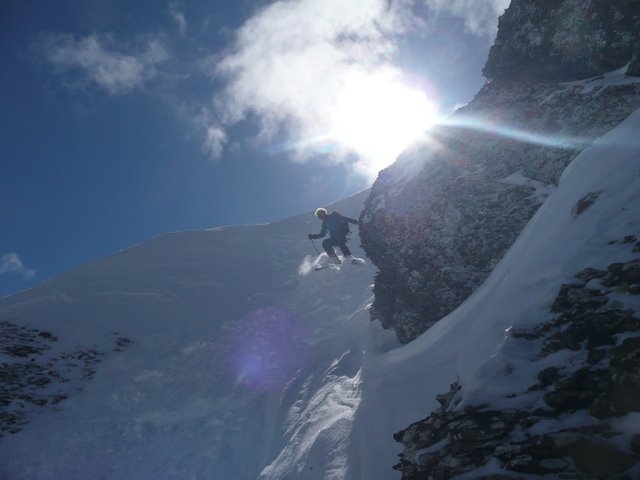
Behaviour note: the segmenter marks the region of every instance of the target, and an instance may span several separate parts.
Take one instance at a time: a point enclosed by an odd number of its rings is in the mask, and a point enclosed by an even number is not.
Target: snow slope
[[[359,366],[348,353],[364,331],[377,328],[369,323],[366,307],[372,292],[373,266],[344,265],[339,273],[330,269],[298,273],[306,255],[315,253],[305,234],[320,231],[320,222],[310,213],[270,225],[225,227],[207,231],[168,234],[147,243],[98,260],[23,293],[0,300],[0,318],[58,335],[57,350],[89,345],[98,350],[108,350],[114,333],[137,342],[120,354],[109,354],[90,383],[52,410],[31,413],[31,424],[0,442],[0,479],[99,478],[127,479],[256,478],[281,478],[305,467],[317,478],[326,478],[325,471],[343,472],[347,461],[334,439],[346,442],[358,401]],[[347,216],[357,217],[367,191],[332,206]],[[356,232],[350,246],[361,257]]]
[[[58,347],[110,343],[114,331],[137,342],[120,354],[109,354],[87,386],[53,409],[42,409],[21,432],[5,437],[0,444],[0,479],[31,479],[354,479],[380,480],[400,477],[391,469],[401,448],[392,438],[393,433],[428,415],[436,405],[435,394],[448,391],[450,382],[461,381],[466,399],[500,404],[505,393],[493,390],[507,362],[513,365],[524,385],[538,370],[522,352],[512,351],[506,341],[508,328],[529,326],[548,319],[548,308],[561,285],[584,267],[602,268],[614,261],[624,261],[629,251],[608,242],[640,232],[640,111],[636,113],[573,160],[560,183],[483,286],[459,308],[409,345],[400,346],[392,333],[369,321],[368,313],[374,270],[370,265],[299,274],[304,256],[313,251],[305,234],[320,230],[311,213],[269,225],[221,228],[209,231],[171,234],[92,263],[21,294],[0,300],[0,319],[51,331],[61,337]],[[345,215],[357,216],[365,196],[366,191],[334,206]],[[571,212],[579,199],[592,192],[601,192],[596,202],[578,217]]]

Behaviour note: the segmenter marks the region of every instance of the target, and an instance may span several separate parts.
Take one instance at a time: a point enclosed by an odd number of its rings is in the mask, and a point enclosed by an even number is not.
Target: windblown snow
[[[49,354],[85,347],[106,353],[90,381],[78,382],[65,400],[44,407],[32,406],[21,430],[0,439],[0,478],[9,480],[142,479],[386,480],[400,477],[392,468],[402,447],[393,440],[393,433],[428,415],[436,406],[435,394],[448,391],[450,383],[460,379],[468,397],[499,404],[501,392],[492,390],[492,380],[502,373],[505,361],[516,362],[523,379],[538,372],[502,345],[507,329],[543,320],[560,285],[583,267],[606,267],[615,248],[602,249],[609,242],[640,231],[640,111],[636,113],[573,160],[556,189],[544,192],[550,194],[515,244],[482,287],[459,308],[409,345],[400,346],[393,333],[370,321],[368,308],[375,269],[370,263],[314,271],[304,257],[316,254],[305,235],[319,231],[319,221],[310,213],[268,225],[227,227],[204,231],[173,233],[96,261],[20,294],[0,299],[0,320],[48,332],[58,337]],[[356,218],[368,191],[329,207]],[[571,212],[580,199],[597,191],[597,201],[578,217]],[[134,342],[114,353],[112,346],[114,335]],[[351,245],[356,256],[364,257],[355,232]],[[15,360],[3,352],[0,359],[6,365]]]

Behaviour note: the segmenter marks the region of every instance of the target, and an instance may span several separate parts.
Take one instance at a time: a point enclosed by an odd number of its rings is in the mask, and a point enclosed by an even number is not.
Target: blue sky
[[[214,2],[201,0],[58,0],[0,2],[0,100],[3,106],[0,116],[0,296],[12,293],[86,262],[169,231],[209,228],[226,224],[270,222],[313,209],[370,186],[378,169],[391,162],[394,146],[374,142],[396,122],[368,124],[357,113],[372,117],[406,117],[379,109],[381,95],[360,87],[363,79],[379,79],[378,84],[400,83],[428,98],[440,116],[471,99],[483,82],[480,73],[495,32],[497,19],[509,0],[401,0],[389,3],[383,0],[303,0]],[[360,103],[344,106],[353,93],[362,93]]]

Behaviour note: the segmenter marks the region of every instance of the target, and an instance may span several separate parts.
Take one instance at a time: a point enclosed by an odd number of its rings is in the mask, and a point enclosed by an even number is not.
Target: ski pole
[[[320,255],[320,253],[313,240],[314,239],[310,239],[311,242],[317,254]]]

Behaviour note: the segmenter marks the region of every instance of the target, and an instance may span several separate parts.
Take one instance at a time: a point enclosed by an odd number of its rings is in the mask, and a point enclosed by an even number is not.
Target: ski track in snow
[[[451,382],[461,380],[465,402],[503,404],[505,391],[494,390],[497,383],[516,390],[526,385],[541,367],[531,363],[531,352],[515,350],[508,340],[508,328],[530,326],[549,318],[548,307],[561,285],[585,267],[602,268],[628,254],[622,247],[604,245],[640,231],[637,215],[640,197],[640,111],[636,113],[573,160],[556,190],[545,190],[550,195],[487,281],[461,306],[412,343],[400,347],[394,334],[369,321],[368,309],[375,269],[371,264],[313,271],[315,257],[305,235],[319,228],[311,213],[269,225],[171,234],[95,262],[14,297],[0,299],[0,317],[55,333],[63,345],[102,343],[114,330],[138,342],[126,351],[106,357],[92,382],[53,410],[34,412],[24,430],[0,442],[0,479],[7,480],[141,479],[386,480],[401,476],[391,469],[401,448],[391,435],[428,415],[436,405],[435,394],[446,392]],[[229,348],[249,332],[236,330],[246,323],[248,313],[276,315],[281,309],[304,336],[303,349],[295,351],[301,362],[284,384],[251,386],[258,356],[241,372],[230,371]],[[254,349],[275,363],[288,345],[277,342],[269,346],[269,326],[258,334]],[[348,216],[357,216],[366,192],[332,206]],[[577,218],[571,211],[579,199],[592,192],[602,192],[595,203]],[[516,373],[511,383],[503,381],[508,363]],[[356,233],[351,243],[356,255],[361,256]],[[491,474],[498,467],[490,464],[482,470]]]

